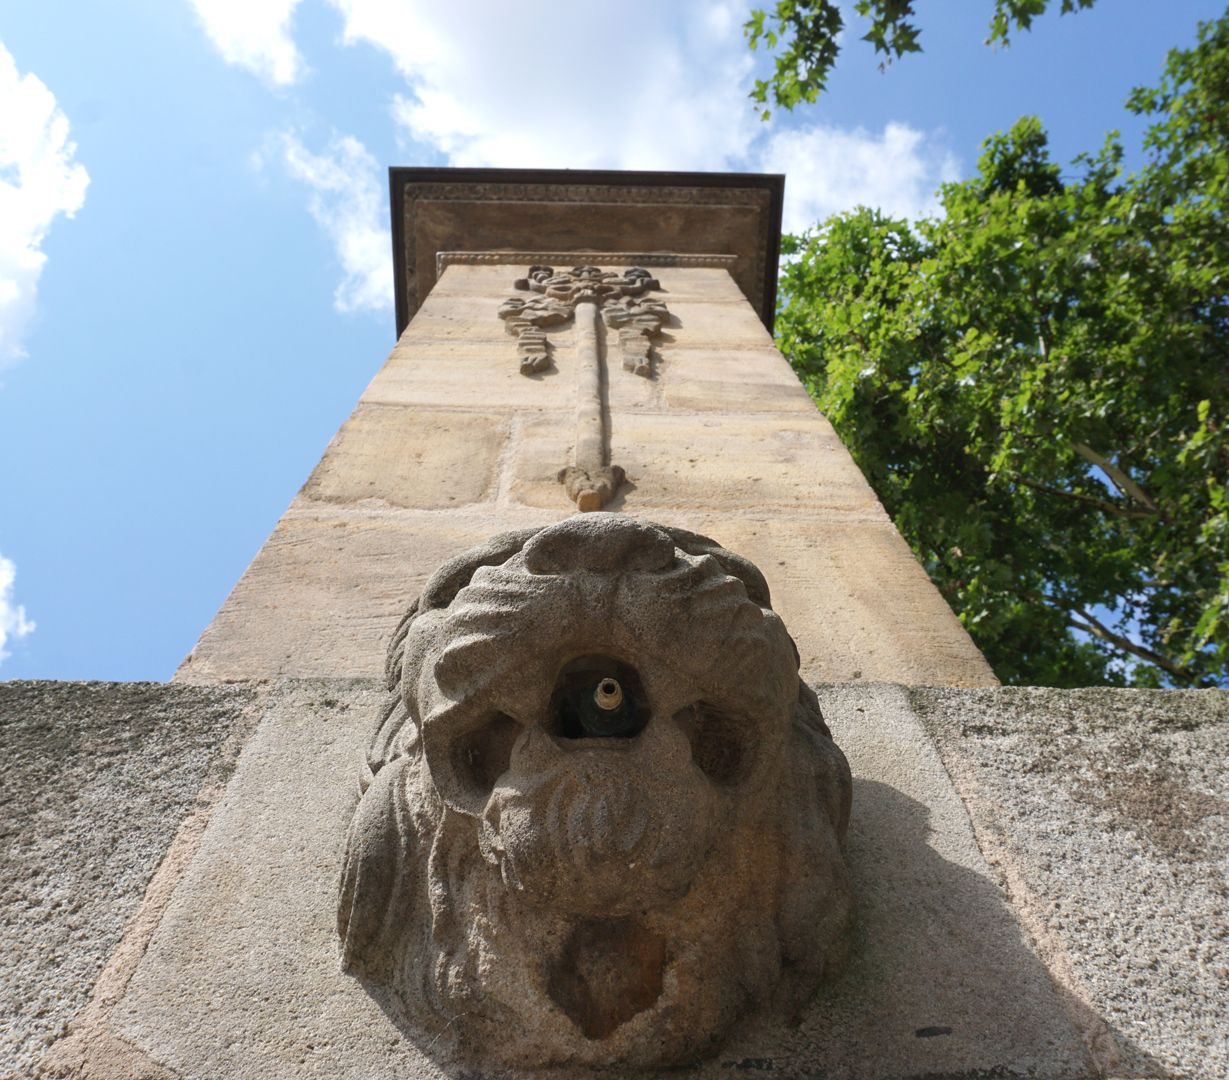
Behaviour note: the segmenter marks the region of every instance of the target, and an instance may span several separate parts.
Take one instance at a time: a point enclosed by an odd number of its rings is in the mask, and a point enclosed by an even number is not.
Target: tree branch
[[[1178,680],[1189,683],[1194,682],[1196,677],[1194,672],[1175,663],[1166,657],[1110,630],[1090,614],[1081,609],[1075,609],[1074,615],[1079,617],[1083,624],[1071,615],[1068,616],[1069,625],[1094,636],[1159,667]]]
[[[1074,443],[1073,447],[1079,456],[1102,469],[1117,488],[1125,495],[1156,513],[1160,510],[1143,489],[1122,470],[1106,457],[1098,453],[1083,443]]]
[[[1017,474],[1007,474],[1015,481],[1029,488],[1045,494],[1056,496],[1093,506],[1107,513],[1130,519],[1144,519],[1156,516],[1158,510],[1133,510],[1096,497],[1068,491],[1035,482]]]
[[[1069,626],[1089,634],[1160,668],[1178,680],[1188,684],[1197,683],[1196,673],[1178,664],[1166,657],[1111,630],[1085,610],[1077,608],[1072,611],[1066,605],[1027,589],[1011,589],[1015,594],[1032,603],[1050,607],[1065,614]]]

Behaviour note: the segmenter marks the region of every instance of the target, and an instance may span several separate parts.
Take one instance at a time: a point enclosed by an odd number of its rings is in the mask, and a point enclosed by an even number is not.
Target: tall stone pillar
[[[996,685],[985,661],[913,557],[842,445],[777,350],[771,338],[782,177],[713,174],[602,174],[400,169],[392,172],[399,341],[272,534],[175,677],[195,683],[280,676],[371,676],[380,673],[386,641],[429,574],[446,559],[500,531],[546,524],[595,507],[709,535],[763,569],[777,608],[796,639],[807,679],[965,686]],[[549,287],[528,279],[532,267],[549,267],[557,277],[586,266],[606,277]]]

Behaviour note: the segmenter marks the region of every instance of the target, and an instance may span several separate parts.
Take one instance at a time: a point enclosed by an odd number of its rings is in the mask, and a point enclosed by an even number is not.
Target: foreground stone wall
[[[376,676],[391,631],[428,576],[445,560],[501,531],[549,524],[576,512],[555,475],[570,460],[577,395],[573,324],[550,329],[555,369],[529,378],[520,373],[516,344],[497,312],[526,265],[449,265],[313,473],[175,678],[190,682],[271,677]],[[775,604],[799,645],[805,675],[820,681],[884,680],[916,684],[994,686],[991,670],[904,543],[827,421],[820,415],[747,300],[724,268],[652,267],[672,319],[658,339],[657,376],[651,380],[622,371],[616,355],[608,358],[612,456],[629,478],[608,509],[700,532],[756,563],[767,576]]]
[[[1229,850],[1229,694],[1222,692],[951,690],[849,684],[818,687],[825,715],[852,765],[855,789],[848,855],[859,903],[857,943],[845,977],[822,991],[794,1028],[747,1022],[717,1058],[682,1075],[715,1077],[765,1070],[781,1076],[905,1077],[1030,1076],[1205,1077],[1229,1073],[1229,954],[1223,872]],[[31,1076],[31,1062],[93,989],[91,1000],[47,1058],[48,1075],[101,1077],[450,1076],[406,1039],[357,981],[339,972],[332,920],[344,830],[357,797],[356,769],[380,696],[374,683],[349,680],[286,680],[272,684],[206,688],[113,684],[0,684],[0,730],[15,753],[3,781],[6,955],[1,957],[6,1026],[0,1029],[0,1076]],[[240,742],[246,744],[224,793],[220,790]]]
[[[136,914],[146,889],[184,823],[219,793],[256,718],[260,692],[251,686],[191,687],[143,684],[0,682],[0,743],[5,749],[0,776],[0,900],[5,945],[0,951],[0,1076],[25,1076],[86,1002],[98,976]]]
[[[911,688],[908,699],[939,750],[972,819],[979,845],[1058,986],[1062,988],[1100,1069],[1110,1076],[1229,1076],[1229,695],[1224,691],[1131,691],[1006,688],[988,692]]]

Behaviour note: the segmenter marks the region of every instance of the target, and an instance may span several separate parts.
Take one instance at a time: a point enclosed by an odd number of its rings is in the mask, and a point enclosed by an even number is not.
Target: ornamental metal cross
[[[625,477],[622,469],[610,462],[606,391],[607,379],[600,323],[618,332],[624,369],[647,378],[653,378],[652,338],[670,317],[665,304],[643,295],[661,285],[642,267],[627,268],[621,275],[592,266],[575,267],[569,272],[556,273],[550,266],[532,266],[527,277],[513,282],[516,288],[538,294],[527,298],[513,297],[498,309],[509,333],[517,337],[521,374],[534,375],[550,366],[550,344],[544,328],[575,320],[578,369],[577,428],[573,464],[560,470],[559,479],[581,511],[598,510],[611,499]]]

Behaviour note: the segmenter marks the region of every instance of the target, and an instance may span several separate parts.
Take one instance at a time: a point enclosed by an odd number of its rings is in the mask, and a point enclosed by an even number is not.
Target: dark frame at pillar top
[[[403,332],[422,297],[410,297],[406,262],[406,236],[405,191],[408,184],[520,184],[609,187],[682,187],[761,190],[768,193],[768,219],[759,239],[765,249],[761,299],[756,311],[771,334],[774,323],[785,176],[781,174],[596,170],[562,170],[424,167],[393,166],[389,168],[391,226],[397,337]],[[470,249],[460,237],[443,250],[488,250],[499,247],[488,242]],[[560,245],[544,237],[541,250],[559,250]],[[624,249],[630,252],[653,250],[651,245],[639,244]],[[744,252],[710,252],[716,254],[748,254]]]

